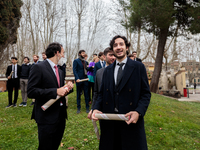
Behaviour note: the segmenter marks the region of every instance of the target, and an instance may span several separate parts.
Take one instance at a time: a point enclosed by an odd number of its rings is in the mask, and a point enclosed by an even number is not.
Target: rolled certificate
[[[100,138],[99,131],[97,126],[96,121],[92,120],[93,124],[93,125],[95,132],[96,135],[98,140],[100,140]]]
[[[61,98],[61,96],[57,96],[56,99],[51,99],[42,106],[41,107],[43,111],[44,111],[49,108],[49,107],[59,99]],[[68,87],[65,87],[65,89],[68,89]]]
[[[14,71],[12,71],[9,76],[10,77],[12,77],[12,75]]]
[[[88,78],[80,80],[79,80],[78,84],[80,82],[88,81],[90,79]]]
[[[95,117],[99,119],[110,120],[115,120],[124,121],[128,121],[129,120],[127,116],[126,118],[124,114],[110,114],[102,113],[104,114],[97,113],[96,112]]]

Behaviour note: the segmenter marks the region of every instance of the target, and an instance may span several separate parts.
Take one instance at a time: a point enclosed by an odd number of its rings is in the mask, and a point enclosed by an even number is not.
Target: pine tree
[[[8,44],[12,44],[16,43],[17,39],[17,28],[19,27],[19,23],[21,16],[20,8],[22,5],[23,4],[21,0],[0,0],[0,51],[2,54],[2,51],[6,48]]]
[[[189,32],[193,34],[200,33],[200,4],[199,0],[130,0],[130,8],[131,14],[129,27],[133,30],[140,27],[146,31],[155,35],[156,35],[159,41],[157,49],[157,54],[155,64],[155,69],[152,78],[150,86],[151,92],[157,93],[158,85],[160,74],[162,69],[162,65],[164,50],[167,38],[172,35],[173,37],[178,26],[179,31]]]

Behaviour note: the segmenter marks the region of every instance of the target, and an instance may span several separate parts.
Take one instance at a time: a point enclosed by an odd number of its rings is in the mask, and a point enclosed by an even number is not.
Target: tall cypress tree
[[[199,0],[130,0],[130,6],[131,14],[129,27],[136,30],[140,26],[145,30],[150,33],[152,33],[156,35],[159,41],[157,49],[157,54],[155,62],[155,67],[150,86],[151,92],[157,93],[158,85],[160,74],[162,69],[162,65],[164,50],[166,42],[168,36],[174,36],[177,27],[181,30],[185,32],[189,32],[193,34],[200,33],[200,4]]]
[[[23,4],[21,0],[0,0],[0,51],[2,54],[2,51],[6,48],[8,44],[12,44],[16,43],[17,39],[17,28],[19,27],[19,23],[21,16],[20,8],[22,5]]]

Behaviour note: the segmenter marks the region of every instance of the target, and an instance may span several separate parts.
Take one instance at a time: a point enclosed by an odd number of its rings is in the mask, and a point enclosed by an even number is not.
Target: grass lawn
[[[145,124],[148,146],[149,150],[200,150],[200,103],[181,102],[155,94],[152,94],[151,102],[148,110],[145,117]],[[37,132],[37,126],[34,120],[30,120],[32,109],[31,105],[30,107],[31,100],[28,100],[28,107],[5,108],[8,103],[7,96],[7,92],[3,93],[0,93],[0,150],[36,150],[38,145]],[[64,135],[62,140],[63,146],[58,149],[61,150],[66,150],[70,147],[74,147],[74,149],[79,150],[98,150],[98,141],[94,132],[93,126],[91,121],[87,117],[84,102],[82,99],[82,110],[80,114],[76,115],[76,91],[69,95],[68,121],[66,123],[66,127]],[[18,105],[21,103],[21,94],[19,94]]]

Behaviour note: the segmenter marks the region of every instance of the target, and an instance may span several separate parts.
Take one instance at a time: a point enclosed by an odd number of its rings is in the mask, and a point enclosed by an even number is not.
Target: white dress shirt
[[[100,59],[100,63],[103,69],[104,65],[103,67],[104,61],[101,61]]]
[[[56,77],[56,71],[54,67],[54,66],[58,66],[49,59],[46,59],[49,63],[52,69],[55,74]]]
[[[14,72],[12,75],[12,79],[15,75],[15,78],[18,78],[17,73],[17,64],[13,65],[15,64],[12,64],[12,71],[14,71]],[[15,66],[15,70],[14,70],[14,66]]]

